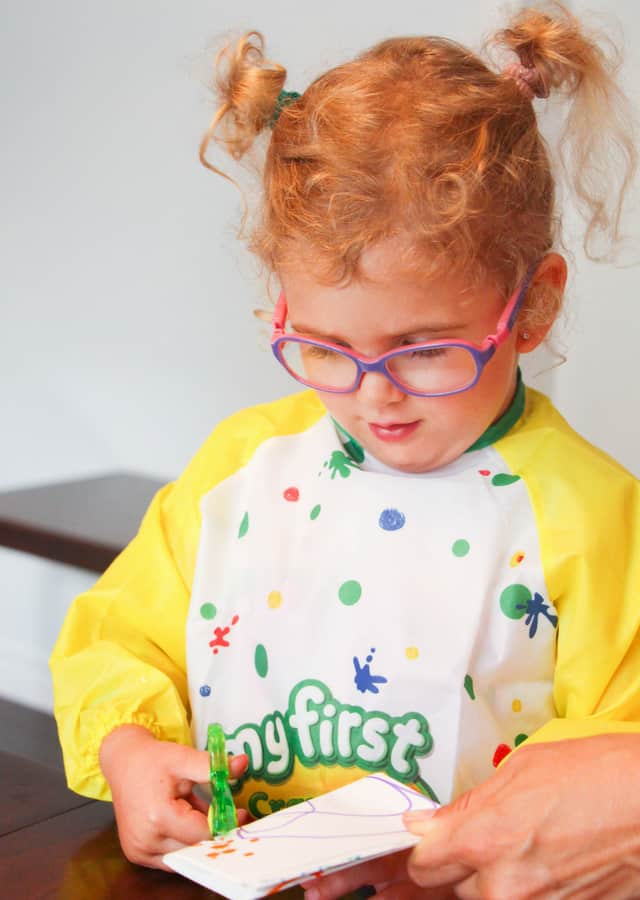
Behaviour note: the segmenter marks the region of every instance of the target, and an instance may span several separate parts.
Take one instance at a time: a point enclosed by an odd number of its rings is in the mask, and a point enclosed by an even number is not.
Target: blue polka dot
[[[404,526],[406,520],[404,514],[398,510],[391,508],[387,508],[381,513],[379,519],[379,524],[382,529],[389,531],[393,531],[398,530]]]
[[[211,693],[211,689],[209,685],[202,685],[199,690],[200,695],[203,697],[208,697]]]

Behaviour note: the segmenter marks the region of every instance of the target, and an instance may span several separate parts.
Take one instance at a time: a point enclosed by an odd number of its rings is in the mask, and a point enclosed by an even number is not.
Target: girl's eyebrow
[[[441,335],[446,335],[467,327],[468,323],[431,323],[397,333],[390,333],[383,336],[391,341],[395,341],[423,333]],[[296,333],[304,335],[333,343],[345,343],[345,339],[334,334],[325,333],[307,327],[302,323],[295,324],[290,321],[290,326]]]

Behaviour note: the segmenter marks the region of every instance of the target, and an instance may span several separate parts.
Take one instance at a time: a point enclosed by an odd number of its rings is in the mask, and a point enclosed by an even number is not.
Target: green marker
[[[212,799],[208,814],[208,821],[212,837],[217,837],[225,834],[238,826],[235,805],[229,784],[229,777],[228,758],[226,750],[224,733],[220,724],[215,723],[208,726],[207,737],[207,749],[210,759],[210,782]]]

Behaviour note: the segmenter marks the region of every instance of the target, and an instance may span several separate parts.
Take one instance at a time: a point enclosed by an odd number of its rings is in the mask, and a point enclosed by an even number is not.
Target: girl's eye
[[[443,347],[434,347],[432,348],[424,348],[413,351],[410,355],[412,358],[421,359],[431,359],[444,356],[449,352],[449,348]]]
[[[328,348],[314,345],[303,345],[303,352],[305,356],[315,359],[327,359],[337,355],[335,352]]]

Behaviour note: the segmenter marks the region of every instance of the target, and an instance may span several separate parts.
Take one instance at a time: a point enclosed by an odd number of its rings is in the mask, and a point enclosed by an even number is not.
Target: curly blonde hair
[[[434,271],[453,264],[475,280],[495,279],[507,295],[532,263],[551,250],[560,236],[550,153],[540,133],[533,104],[506,72],[493,70],[475,54],[451,40],[435,37],[390,38],[317,78],[296,101],[285,107],[273,125],[273,112],[286,79],[286,69],[265,58],[263,36],[251,31],[217,57],[219,107],[199,149],[203,165],[220,173],[205,157],[211,140],[219,142],[236,159],[243,157],[259,134],[272,125],[264,159],[262,203],[248,243],[271,272],[302,258],[321,279],[340,283],[359,275],[359,261],[366,248],[397,235],[409,236],[415,262]],[[619,238],[621,204],[636,165],[628,104],[614,79],[618,56],[608,53],[563,6],[555,3],[544,8],[524,8],[491,42],[535,70],[546,91],[561,92],[570,103],[559,147],[586,222],[585,248],[593,258],[598,240],[604,236],[612,247]],[[556,314],[560,297],[529,297],[530,313]]]

